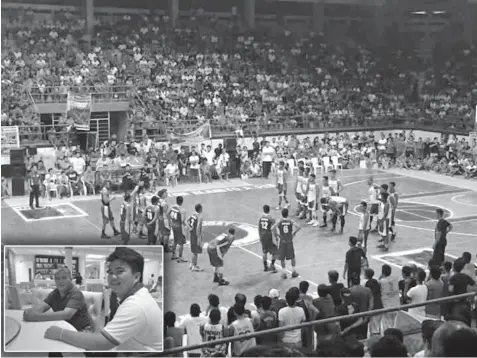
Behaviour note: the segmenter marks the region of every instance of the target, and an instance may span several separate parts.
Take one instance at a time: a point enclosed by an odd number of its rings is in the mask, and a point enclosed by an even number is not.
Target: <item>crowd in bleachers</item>
[[[240,293],[235,296],[235,303],[229,308],[220,305],[220,298],[214,294],[208,295],[208,306],[203,310],[198,303],[191,304],[189,314],[178,319],[172,311],[165,313],[165,348],[182,347],[184,334],[188,346],[212,341],[222,338],[308,322],[408,304],[422,303],[434,299],[476,291],[476,269],[470,253],[466,252],[453,262],[443,262],[442,267],[431,260],[426,270],[413,265],[405,266],[401,270],[402,280],[398,279],[388,264],[383,265],[378,278],[370,267],[364,270],[365,282],[361,283],[360,274],[348,276],[348,287],[340,282],[338,271],[329,271],[329,284],[319,284],[315,295],[311,292],[307,281],[300,282],[299,287],[292,287],[283,296],[277,289],[270,289],[266,295],[256,295],[251,303],[247,303],[247,297]],[[422,330],[422,340],[410,340],[404,337],[413,332],[412,324],[395,327],[397,313],[393,312],[365,318],[350,318],[336,322],[312,325],[306,328],[268,334],[227,344],[219,344],[188,351],[189,356],[200,356],[209,357],[226,356],[229,347],[233,356],[257,356],[380,357],[432,357],[477,356],[477,346],[474,315],[472,311],[474,297],[407,309],[407,314],[419,322]]]
[[[456,45],[450,55],[442,49],[433,66],[421,67],[416,55],[398,50],[389,45],[376,48],[353,40],[338,45],[318,33],[300,37],[288,31],[270,36],[261,28],[254,31],[238,31],[236,27],[213,18],[202,16],[200,11],[188,20],[181,19],[180,28],[170,29],[168,16],[150,15],[126,15],[113,18],[97,18],[90,47],[84,36],[84,19],[66,11],[39,16],[30,10],[4,9],[2,48],[2,124],[34,123],[40,121],[30,105],[28,90],[36,100],[55,101],[72,86],[81,91],[97,92],[115,97],[126,94],[125,85],[137,94],[132,112],[133,121],[145,121],[144,126],[167,130],[172,124],[177,131],[187,130],[208,118],[225,131],[233,130],[237,124],[258,121],[264,124],[280,123],[301,128],[304,115],[313,118],[311,126],[318,128],[348,125],[364,125],[386,122],[398,117],[413,121],[436,119],[458,129],[469,129],[476,95],[475,49],[462,44]]]

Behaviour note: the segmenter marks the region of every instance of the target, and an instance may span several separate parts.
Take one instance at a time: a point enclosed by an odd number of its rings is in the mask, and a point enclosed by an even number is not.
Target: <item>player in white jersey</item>
[[[399,196],[396,190],[396,183],[394,182],[390,182],[389,185],[389,198],[390,202],[392,205],[392,213],[390,225],[391,235],[391,242],[395,240],[396,239],[397,231],[395,223],[395,216],[396,212],[399,202]]]
[[[359,226],[358,241],[360,245],[363,249],[366,254],[367,251],[367,241],[369,233],[371,228],[370,223],[370,217],[367,203],[363,200],[360,205],[360,210]]]
[[[299,217],[303,209],[302,206],[302,198],[303,194],[301,182],[304,174],[304,170],[303,167],[299,167],[298,173],[295,185],[295,193],[298,206],[296,215]]]
[[[322,198],[322,202],[325,202],[327,199],[328,212],[330,212],[332,225],[331,232],[335,232],[338,216],[340,219],[340,227],[339,234],[342,234],[345,224],[345,217],[348,211],[349,205],[347,199],[339,196],[330,196],[329,199]]]
[[[276,184],[278,192],[279,202],[277,209],[277,210],[281,210],[282,200],[283,199],[286,203],[285,207],[287,208],[289,207],[289,203],[286,196],[287,192],[287,188],[288,172],[286,168],[285,167],[285,163],[284,161],[280,161],[277,169],[275,175],[276,173]]]
[[[334,191],[333,190],[330,186],[329,184],[329,180],[328,176],[323,176],[322,181],[322,183],[320,193],[321,197],[320,201],[321,205],[320,206],[320,210],[322,211],[323,217],[323,224],[319,228],[323,228],[327,227],[327,222],[328,204],[327,204],[330,197],[334,195]],[[325,199],[327,200],[322,200]]]
[[[300,184],[301,186],[302,195],[302,199],[301,203],[302,209],[301,215],[298,217],[301,219],[306,219],[308,210],[308,204],[307,197],[308,185],[309,177],[311,169],[309,167],[305,167],[304,170],[304,174],[301,178]]]
[[[385,251],[389,251],[389,231],[391,214],[392,210],[390,210],[389,198],[389,194],[383,191],[381,194],[380,199],[377,218],[378,222],[378,232],[381,237],[382,244],[377,247]]]
[[[329,185],[333,190],[336,196],[340,196],[340,192],[344,189],[344,187],[341,181],[337,178],[336,177],[336,171],[337,170],[333,169],[329,171],[330,175],[329,180]]]
[[[308,210],[309,214],[309,219],[308,224],[314,227],[318,226],[319,224],[317,215],[317,211],[319,199],[319,189],[316,183],[316,178],[315,174],[311,174],[308,181],[307,198]]]
[[[370,177],[368,180],[368,193],[369,197],[370,213],[370,226],[372,227],[373,220],[376,215],[378,214],[379,204],[379,196],[381,189],[381,188],[374,183],[373,178],[374,177]],[[372,231],[377,231],[377,223],[375,229],[370,230]]]

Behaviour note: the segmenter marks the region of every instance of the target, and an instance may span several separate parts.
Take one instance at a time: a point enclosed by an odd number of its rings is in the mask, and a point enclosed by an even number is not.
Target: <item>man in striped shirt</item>
[[[36,164],[32,166],[28,181],[30,188],[30,192],[29,205],[32,209],[36,208],[33,206],[34,200],[37,208],[40,208],[39,202],[40,190],[41,176],[38,172],[38,169]]]

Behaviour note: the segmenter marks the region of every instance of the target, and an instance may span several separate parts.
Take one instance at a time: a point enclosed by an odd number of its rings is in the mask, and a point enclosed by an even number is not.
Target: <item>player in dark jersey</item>
[[[164,252],[169,252],[169,237],[170,235],[169,220],[166,220],[166,215],[169,209],[168,208],[167,198],[168,194],[167,193],[167,189],[161,189],[158,193],[159,200],[158,204],[159,208],[158,229],[158,236],[160,241],[164,248]]]
[[[222,268],[224,265],[224,257],[227,252],[232,245],[235,239],[235,230],[232,226],[227,232],[220,235],[212,240],[208,245],[207,250],[209,257],[211,265],[214,269],[214,277],[213,282],[221,285],[227,285],[230,283],[223,278]]]
[[[198,258],[198,254],[202,254],[203,235],[202,231],[203,225],[203,220],[202,213],[203,209],[201,204],[195,204],[195,212],[188,218],[187,223],[189,228],[190,236],[190,243],[192,256],[192,260],[190,269],[197,272],[204,270],[197,265]]]
[[[270,215],[270,209],[269,205],[264,205],[263,208],[264,215],[259,219],[258,227],[259,235],[262,247],[264,271],[269,271],[267,256],[268,252],[272,257],[270,269],[275,273],[276,273],[275,263],[277,251],[277,247],[273,240],[272,228],[275,223],[275,219]]]
[[[147,239],[149,245],[155,245],[157,242],[157,238],[156,233],[157,229],[157,225],[159,214],[159,210],[158,203],[159,199],[157,196],[153,196],[151,200],[151,204],[147,206],[144,212],[145,222],[147,230]]]
[[[291,260],[292,270],[292,278],[298,277],[298,274],[295,269],[296,265],[295,253],[294,251],[293,240],[295,236],[301,228],[293,221],[288,218],[289,213],[287,209],[282,209],[282,218],[272,227],[272,231],[275,235],[279,244],[278,250],[282,268],[283,271],[282,276],[283,280],[287,278],[286,269],[286,260]]]
[[[135,219],[135,223],[134,232],[137,232],[141,239],[147,239],[143,232],[145,221],[145,210],[147,206],[147,200],[145,192],[144,182],[140,182],[143,183],[134,191]]]
[[[109,223],[113,230],[115,237],[121,234],[116,228],[114,224],[114,218],[112,210],[110,206],[111,201],[115,199],[115,197],[110,196],[110,181],[105,181],[103,189],[101,191],[101,209],[103,221],[101,239],[111,239],[105,232],[106,227]]]
[[[186,226],[186,210],[182,207],[183,201],[183,197],[179,195],[176,199],[176,204],[168,211],[167,216],[170,222],[170,226],[172,230],[173,234],[172,260],[177,260],[178,263],[186,262],[188,261],[182,258],[184,245],[186,242],[186,238],[183,231],[183,226]],[[179,257],[176,256],[176,249],[179,245]]]
[[[124,200],[121,206],[120,213],[120,228],[122,240],[125,245],[129,242],[130,238],[132,217],[131,194],[126,193],[124,196]]]

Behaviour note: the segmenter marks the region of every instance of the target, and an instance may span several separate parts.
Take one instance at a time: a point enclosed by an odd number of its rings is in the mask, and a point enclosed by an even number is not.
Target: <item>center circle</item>
[[[235,231],[236,238],[232,246],[239,246],[250,245],[259,241],[258,231],[258,227],[245,223],[241,223],[226,221],[203,221],[203,245],[204,247],[215,238],[222,234],[227,232],[230,228],[234,227]]]

